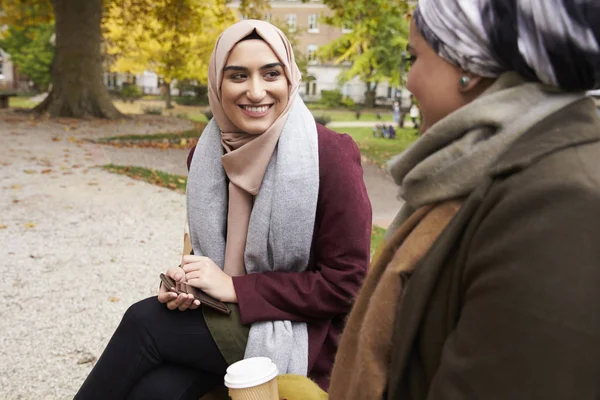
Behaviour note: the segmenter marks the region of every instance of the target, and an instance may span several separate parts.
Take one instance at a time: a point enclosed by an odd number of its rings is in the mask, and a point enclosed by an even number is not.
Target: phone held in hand
[[[163,284],[168,290],[179,294],[182,293],[191,294],[203,304],[218,311],[228,315],[232,312],[230,310],[226,304],[210,296],[199,289],[184,282],[177,283],[175,280],[161,273],[160,278]]]

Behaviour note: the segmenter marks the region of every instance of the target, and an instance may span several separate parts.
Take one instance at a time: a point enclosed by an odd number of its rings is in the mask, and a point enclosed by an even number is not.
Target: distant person
[[[400,126],[400,105],[398,101],[394,101],[392,108],[393,120],[396,125],[396,126]]]
[[[387,127],[384,123],[381,127],[381,133],[383,138],[388,138],[389,136],[389,132]]]
[[[376,124],[372,129],[373,133],[373,137],[378,138],[378,137],[382,137],[382,128],[381,124]]]
[[[371,207],[363,179],[359,150],[350,136],[338,134],[318,124],[298,94],[301,76],[289,41],[279,29],[264,21],[246,20],[229,27],[219,36],[210,60],[208,81],[210,106],[214,116],[205,128],[190,158],[187,197],[189,232],[194,255],[184,255],[181,266],[168,269],[165,274],[180,283],[185,282],[228,304],[232,314],[220,314],[199,304],[190,294],[175,294],[162,285],[158,295],[132,305],[127,311],[112,338],[75,398],[83,400],[158,399],[197,399],[223,383],[226,367],[243,358],[265,355],[275,362],[280,372],[308,376],[326,390],[343,325],[365,276],[370,259]]]
[[[396,136],[396,132],[392,124],[389,124],[387,130],[388,128],[388,138],[391,139],[395,139]]]
[[[419,129],[419,118],[420,114],[419,107],[415,104],[413,104],[410,109],[410,110],[409,114],[415,129]]]

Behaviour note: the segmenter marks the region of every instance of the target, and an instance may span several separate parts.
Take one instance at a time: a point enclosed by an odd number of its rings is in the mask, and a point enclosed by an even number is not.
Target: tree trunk
[[[164,83],[164,87],[166,99],[166,109],[171,109],[175,107],[172,105],[171,86],[171,82],[167,82],[165,79]]]
[[[52,67],[52,88],[46,99],[32,110],[37,113],[43,113],[47,112],[53,117],[64,117],[85,118],[94,117],[112,119],[124,117],[113,104],[103,80],[103,62],[101,52],[102,35],[101,30],[101,21],[103,9],[103,0],[52,0],[55,18],[55,55]]]
[[[375,104],[375,98],[377,86],[377,84],[373,85],[373,87],[371,87],[371,83],[366,82],[366,86],[365,99],[365,104],[366,108],[374,108]]]

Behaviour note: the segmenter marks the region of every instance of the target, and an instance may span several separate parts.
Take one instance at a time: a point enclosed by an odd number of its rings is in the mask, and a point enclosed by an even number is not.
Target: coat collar
[[[563,148],[600,140],[600,122],[594,102],[591,98],[586,98],[571,104],[538,123],[513,143],[490,170],[491,178],[522,170],[548,154]]]

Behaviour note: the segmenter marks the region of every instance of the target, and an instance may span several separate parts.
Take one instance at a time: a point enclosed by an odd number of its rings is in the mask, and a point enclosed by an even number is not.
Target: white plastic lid
[[[273,363],[271,359],[266,357],[255,357],[239,361],[231,365],[227,368],[224,380],[225,386],[232,389],[242,389],[257,386],[267,382],[276,377],[279,373],[277,366]]]

